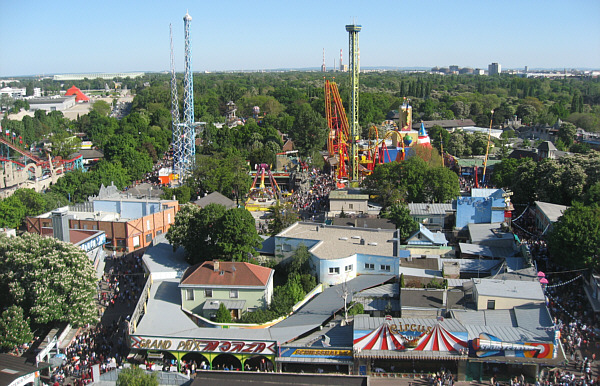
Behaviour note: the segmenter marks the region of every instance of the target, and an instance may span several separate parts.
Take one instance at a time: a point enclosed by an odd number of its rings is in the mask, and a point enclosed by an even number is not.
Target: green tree
[[[593,268],[597,268],[599,264],[600,250],[600,206],[596,205],[590,206],[585,206],[579,203],[575,202],[572,207],[568,208],[553,226],[548,235],[548,246],[551,258],[558,264],[567,268],[581,268],[586,267]]]
[[[410,215],[410,211],[407,204],[396,204],[388,208],[388,211],[384,213],[384,217],[390,220],[395,225],[398,230],[401,239],[404,240],[409,237],[412,232],[419,229],[419,224]]]
[[[1,200],[0,201],[0,227],[7,228],[19,228],[21,225],[26,214],[27,209],[23,204],[18,197],[13,195]]]
[[[118,162],[112,162],[104,160],[97,163],[93,170],[94,176],[98,179],[100,183],[106,186],[113,184],[120,190],[123,189],[131,183],[131,179],[127,170]]]
[[[93,103],[92,108],[95,111],[99,114],[103,116],[108,116],[111,112],[111,108],[110,104],[105,101],[101,100],[98,100]]]
[[[211,236],[217,239],[217,248],[219,252],[219,256],[227,260],[240,261],[245,261],[246,257],[260,247],[262,240],[257,232],[254,219],[250,212],[244,208],[233,208],[226,211],[220,220],[214,232]]]
[[[269,209],[270,217],[268,221],[268,225],[269,233],[274,236],[289,226],[293,224],[299,220],[299,216],[297,212],[290,203],[280,203],[279,201]]]
[[[0,346],[5,350],[11,350],[25,343],[29,342],[34,338],[29,324],[29,320],[24,317],[23,309],[15,305],[10,305],[2,314],[0,321]]]
[[[424,202],[449,202],[460,195],[460,185],[458,175],[450,169],[442,167],[432,167],[427,169],[423,188]]]
[[[233,322],[232,317],[230,312],[227,308],[224,303],[220,303],[219,307],[216,313],[215,322],[218,323],[231,323]]]
[[[569,122],[562,122],[558,131],[558,136],[566,146],[567,148],[571,146],[573,143],[574,139],[576,135],[576,126],[573,124]]]
[[[192,191],[190,187],[186,185],[184,185],[174,188],[164,187],[162,196],[161,194],[161,199],[173,199],[173,195],[178,201],[180,205],[190,202],[191,198]]]
[[[320,150],[324,147],[328,132],[326,128],[327,124],[324,118],[314,111],[309,104],[302,104],[299,108],[298,114],[296,115],[291,132],[289,133],[294,141],[294,146],[298,149],[301,156],[309,156],[316,150]]]
[[[21,188],[16,190],[13,195],[20,200],[25,208],[25,216],[36,216],[45,212],[46,202],[43,195],[37,192],[32,189],[25,188]]]
[[[36,328],[50,323],[66,321],[78,326],[97,321],[97,312],[95,303],[97,279],[93,268],[85,252],[73,244],[63,242],[51,237],[43,237],[36,234],[26,233],[19,237],[0,236],[0,256],[4,256],[0,263],[0,292],[4,295],[0,299],[0,307],[4,309],[9,306],[14,305],[21,307],[27,317],[31,318],[31,323]]]
[[[288,275],[301,274],[299,275],[312,273],[310,262],[310,253],[308,250],[307,246],[302,243],[300,243],[290,258],[288,264],[287,262],[286,268]]]
[[[119,373],[116,383],[117,386],[158,386],[159,384],[158,379],[156,373],[148,373],[144,370],[136,366],[127,368],[123,368]]]
[[[290,275],[285,285],[281,286],[275,288],[270,308],[277,316],[289,314],[292,310],[292,307],[298,302],[303,299],[306,294],[303,289],[300,278],[300,275]]]

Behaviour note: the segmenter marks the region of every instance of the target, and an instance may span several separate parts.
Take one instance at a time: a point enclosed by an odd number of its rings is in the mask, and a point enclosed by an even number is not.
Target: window
[[[488,300],[487,303],[487,309],[492,310],[496,309],[495,308],[495,300]]]
[[[213,293],[212,289],[205,289],[204,292],[205,298],[211,298],[213,297]]]
[[[365,263],[365,269],[368,270],[374,270],[374,264],[370,263]]]
[[[150,220],[147,220],[147,225],[146,223],[147,227],[147,231],[148,230],[152,229],[150,227]]]
[[[150,243],[152,240],[152,234],[150,233],[146,235],[146,243]]]
[[[73,223],[72,225],[72,229],[79,229],[79,224],[77,223]]]
[[[167,214],[168,220],[168,224],[172,223],[171,222],[171,214],[169,213]]]
[[[232,298],[238,298],[239,294],[238,295],[238,291],[237,289],[234,289],[230,290],[230,292],[229,297]]]
[[[88,225],[86,224],[84,224],[83,227],[84,230],[87,230],[88,229]]]
[[[98,230],[97,225],[93,225],[92,228],[93,230],[97,230],[97,228]]]
[[[157,236],[163,233],[163,231],[161,230],[157,230],[156,233]]]
[[[330,267],[329,270],[329,274],[339,274],[340,272],[340,268],[338,267]]]
[[[353,204],[348,204],[349,208],[349,209],[353,209]]]
[[[282,251],[285,252],[290,252],[292,249],[290,244],[285,244],[285,242],[282,246]]]
[[[349,265],[345,266],[345,272],[347,272],[352,271],[353,267],[352,263],[351,265]]]
[[[387,272],[391,271],[391,269],[390,265],[381,265],[380,268],[381,271],[385,271]]]
[[[139,247],[140,245],[140,238],[139,236],[135,236],[134,238],[133,236],[133,246],[135,247]]]
[[[192,289],[186,289],[186,300],[191,301],[195,300],[194,299],[194,290]]]
[[[122,248],[124,248],[126,246],[125,239],[117,239],[116,242],[117,247]]]

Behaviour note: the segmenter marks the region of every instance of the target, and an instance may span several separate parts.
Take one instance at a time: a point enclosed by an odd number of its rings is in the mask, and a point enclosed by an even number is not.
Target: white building
[[[5,87],[1,89],[0,90],[0,96],[5,95],[7,95],[14,99],[21,99],[26,96],[26,88],[17,88]]]
[[[76,95],[61,97],[41,98],[32,98],[28,100],[30,107],[31,111],[37,110],[56,111],[63,111],[75,106],[76,102]]]

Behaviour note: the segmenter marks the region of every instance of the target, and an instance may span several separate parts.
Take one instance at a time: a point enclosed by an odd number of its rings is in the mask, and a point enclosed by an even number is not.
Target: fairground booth
[[[488,379],[493,376],[500,379],[522,374],[531,379],[535,379],[539,374],[541,366],[556,366],[561,360],[555,342],[555,332],[541,327],[536,337],[532,337],[531,331],[509,325],[489,327],[464,324],[458,319],[447,319],[393,318],[389,316],[378,318],[359,315],[354,319],[353,346],[355,365],[359,374],[424,378],[429,374],[438,372],[451,372],[457,380],[477,380]]]

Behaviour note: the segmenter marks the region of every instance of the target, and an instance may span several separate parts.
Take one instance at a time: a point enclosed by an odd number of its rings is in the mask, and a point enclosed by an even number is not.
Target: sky
[[[600,68],[600,0],[502,0],[498,1],[480,0],[392,0],[319,0],[257,0],[253,1],[231,0],[183,0],[27,1],[0,0],[0,77],[70,73],[153,71],[170,71],[169,23],[172,23],[176,72],[184,69],[184,35],[183,18],[187,10],[193,19],[191,25],[192,71],[219,71],[320,68],[324,50],[327,69],[339,66],[340,49],[343,49],[343,62],[348,65],[348,35],[344,25],[355,23],[363,26],[359,35],[361,67],[446,67],[450,65],[486,69],[491,62],[499,62],[503,69],[542,68]]]

